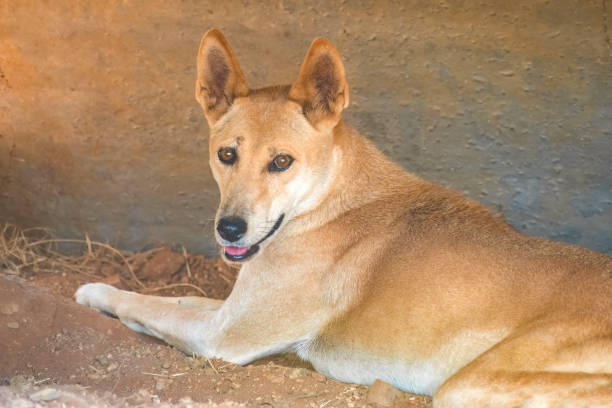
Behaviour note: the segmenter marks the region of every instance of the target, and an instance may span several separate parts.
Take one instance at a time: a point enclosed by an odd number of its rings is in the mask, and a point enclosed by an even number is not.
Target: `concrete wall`
[[[49,226],[67,238],[88,232],[92,239],[111,241],[124,248],[135,249],[151,241],[184,245],[191,250],[215,254],[212,221],[218,197],[207,163],[207,125],[194,97],[195,58],[200,38],[209,27],[219,27],[228,37],[252,87],[293,81],[311,39],[323,35],[336,44],[345,60],[352,101],[344,116],[404,167],[428,179],[459,190],[503,213],[518,230],[612,253],[612,53],[611,49],[612,1],[531,1],[297,1],[161,1],[5,0],[0,3],[0,221],[26,226]]]

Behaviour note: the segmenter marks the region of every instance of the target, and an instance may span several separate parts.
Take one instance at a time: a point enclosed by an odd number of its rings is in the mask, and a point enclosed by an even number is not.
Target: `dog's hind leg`
[[[513,372],[497,371],[477,373],[455,379],[448,386],[444,385],[434,397],[434,408],[516,408],[520,407],[557,408],[612,408],[612,375],[606,374],[570,373],[546,372]]]
[[[507,339],[485,353],[451,377],[439,388],[434,397],[434,408],[455,408],[466,407],[475,408],[556,407],[612,408],[612,338],[609,330],[599,324],[582,322],[578,325],[552,325],[540,327]]]

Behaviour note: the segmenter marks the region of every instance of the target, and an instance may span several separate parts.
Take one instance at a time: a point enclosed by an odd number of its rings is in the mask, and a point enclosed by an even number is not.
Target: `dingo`
[[[140,295],[98,283],[83,285],[76,293],[77,302],[113,314],[132,329],[157,337],[183,350],[242,364],[276,352],[293,351],[325,375],[346,382],[370,384],[377,378],[411,392],[434,395],[434,407],[612,407],[612,257],[577,247],[522,235],[478,203],[405,172],[341,119],[341,111],[349,105],[349,91],[341,58],[331,42],[318,38],[312,43],[293,85],[250,90],[227,41],[218,30],[209,30],[202,39],[197,59],[196,95],[210,126],[210,167],[220,189],[220,203],[216,218],[216,236],[226,261],[242,266],[231,295],[224,301],[195,297],[168,298]]]

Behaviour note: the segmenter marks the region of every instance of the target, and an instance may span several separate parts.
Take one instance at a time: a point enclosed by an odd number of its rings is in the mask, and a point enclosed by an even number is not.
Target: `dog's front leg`
[[[94,283],[82,286],[75,294],[77,302],[115,316],[132,329],[158,338],[186,352],[211,357],[218,357],[234,363],[244,364],[260,357],[289,349],[311,331],[316,320],[313,312],[300,315],[287,312],[283,304],[261,302],[260,300],[232,294],[225,302],[206,298],[190,297],[166,297],[150,296],[124,291],[102,283]]]
[[[132,329],[161,339],[188,353],[194,353],[202,355],[210,355],[206,342],[205,333],[210,332],[207,327],[224,301],[199,297],[169,297],[149,296],[121,290],[102,283],[93,283],[81,286],[75,294],[77,302],[118,318],[127,326]]]

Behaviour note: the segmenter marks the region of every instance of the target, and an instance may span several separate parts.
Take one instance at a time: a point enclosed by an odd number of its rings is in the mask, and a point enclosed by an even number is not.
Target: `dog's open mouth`
[[[237,262],[246,260],[258,252],[260,248],[260,244],[273,235],[280,227],[284,218],[284,214],[282,214],[275,223],[271,230],[259,241],[255,244],[251,246],[224,246],[224,255],[228,260]]]

